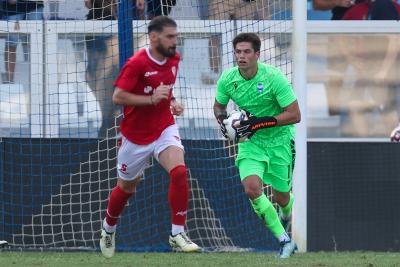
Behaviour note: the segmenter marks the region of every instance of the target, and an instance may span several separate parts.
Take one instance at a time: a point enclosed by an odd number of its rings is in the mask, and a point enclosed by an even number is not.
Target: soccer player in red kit
[[[111,192],[101,234],[100,247],[103,255],[108,258],[113,256],[115,249],[115,234],[117,221],[129,199],[135,191],[152,155],[169,174],[170,180],[168,198],[172,216],[172,227],[169,242],[172,247],[185,252],[192,252],[199,251],[200,247],[191,241],[184,232],[184,228],[188,206],[189,190],[187,171],[184,160],[184,149],[181,143],[178,127],[175,123],[173,115],[181,115],[184,107],[173,97],[172,90],[177,74],[180,55],[176,52],[177,36],[177,25],[175,21],[165,16],[159,16],[152,19],[148,26],[150,46],[140,50],[126,62],[115,83],[115,90],[113,96],[113,103],[124,106],[124,116],[121,122],[120,128],[122,136],[122,142],[118,152],[117,166],[119,178],[116,186]]]

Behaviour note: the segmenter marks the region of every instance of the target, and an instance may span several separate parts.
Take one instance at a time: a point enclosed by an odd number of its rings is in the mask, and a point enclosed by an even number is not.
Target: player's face
[[[171,57],[175,56],[176,52],[177,38],[177,31],[176,27],[164,27],[163,31],[162,32],[158,34],[158,39],[157,44],[155,48],[161,54],[166,57]]]
[[[240,69],[246,69],[255,67],[257,65],[257,61],[261,52],[255,52],[250,42],[240,42],[236,44],[236,45],[234,53],[235,55],[237,64]]]

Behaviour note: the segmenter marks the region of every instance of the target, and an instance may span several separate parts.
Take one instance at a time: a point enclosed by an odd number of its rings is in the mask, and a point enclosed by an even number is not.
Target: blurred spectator
[[[19,29],[19,20],[43,20],[43,1],[19,0],[5,0],[1,1],[2,11],[2,20],[15,21],[15,24],[9,24],[15,26],[14,31]],[[5,67],[6,73],[2,73],[2,83],[14,83],[15,74],[16,56],[17,45],[21,41],[24,46],[24,50],[27,50],[28,36],[17,33],[15,34],[9,33],[6,38],[4,58],[5,63]],[[24,51],[25,59],[27,55]]]
[[[271,16],[273,1],[267,0],[231,0],[227,1],[223,0],[208,0],[208,14],[206,14],[205,19],[214,20],[267,20],[271,18]],[[209,38],[210,71],[201,73],[201,79],[204,84],[215,84],[216,80],[218,79],[221,68],[220,63],[220,53],[219,49],[220,45],[220,39],[218,35],[214,35]],[[275,5],[278,5],[278,1]]]
[[[163,15],[169,15],[170,12],[172,7],[176,5],[176,0],[133,0],[133,19],[151,19],[156,16]]]
[[[398,4],[396,0],[366,0],[355,5],[348,9],[343,16],[342,20],[399,20],[400,9],[400,5]]]
[[[340,20],[349,8],[355,4],[358,3],[364,2],[366,0],[313,0],[313,6],[315,10],[331,10],[332,14],[332,20]]]
[[[118,112],[119,108],[113,104],[112,99],[114,88],[113,84],[119,70],[118,41],[118,36],[115,34],[87,34],[85,37],[88,61],[86,71],[86,80],[90,88],[93,92],[100,107],[102,115],[102,122],[98,134],[99,137],[104,137],[107,133],[107,129],[113,126],[115,116]],[[113,20],[117,19],[116,13],[117,9],[117,5],[115,0],[85,0],[85,5],[89,10],[87,15],[87,19],[92,20]]]
[[[399,87],[400,68],[399,55],[400,49],[399,45],[400,41],[399,37],[395,35],[362,35],[358,36],[351,36],[342,41],[343,51],[348,61],[353,67],[355,71],[355,83],[352,94],[349,98],[349,115],[353,129],[354,135],[363,137],[377,135],[388,135],[398,120],[396,110],[396,91]],[[347,10],[343,17],[344,20],[398,20],[400,17],[400,7],[395,1],[389,0],[375,0],[357,4]],[[379,116],[379,120],[373,120],[369,119],[372,115]]]

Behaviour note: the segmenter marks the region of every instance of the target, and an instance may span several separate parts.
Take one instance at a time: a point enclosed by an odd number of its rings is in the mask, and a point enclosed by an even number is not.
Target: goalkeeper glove
[[[275,117],[271,116],[261,117],[259,118],[253,115],[247,111],[242,110],[242,112],[247,116],[242,120],[240,120],[240,124],[238,125],[236,129],[237,133],[237,138],[241,138],[245,136],[250,139],[255,132],[260,129],[268,128],[273,127],[277,125],[277,120]]]
[[[391,142],[400,142],[400,123],[392,132],[390,136]]]

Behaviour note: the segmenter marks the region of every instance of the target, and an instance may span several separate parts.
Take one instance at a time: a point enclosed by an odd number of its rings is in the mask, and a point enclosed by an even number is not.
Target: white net
[[[14,83],[2,83],[0,96],[1,108],[0,131],[2,139],[0,149],[5,158],[0,171],[2,179],[0,183],[2,208],[0,238],[7,240],[14,246],[29,248],[97,248],[100,229],[110,191],[116,184],[116,163],[119,108],[112,104],[113,81],[117,75],[124,45],[118,38],[121,30],[118,20],[110,20],[116,7],[112,1],[105,1],[105,8],[96,7],[91,14],[98,17],[94,20],[86,20],[85,15],[88,11],[80,0],[73,1],[45,2],[44,21],[20,21],[21,32],[29,37],[26,41],[28,52],[23,52],[23,46],[18,46]],[[182,0],[178,1],[164,1],[164,6],[154,6],[154,1],[147,1],[143,10],[135,6],[132,37],[134,52],[148,45],[146,29],[149,19],[160,12],[177,20],[180,35],[178,48],[182,59],[174,94],[186,107],[184,116],[176,118],[186,150],[186,163],[190,172],[191,191],[187,227],[189,236],[200,245],[213,250],[272,249],[276,245],[273,238],[254,214],[244,194],[234,162],[237,147],[221,139],[212,111],[216,81],[223,70],[233,66],[232,40],[239,32],[257,32],[262,40],[261,61],[279,67],[291,79],[291,57],[289,52],[291,25],[291,0],[226,1]],[[158,164],[153,164],[145,171],[145,178],[123,215],[118,226],[118,249],[130,251],[163,251],[169,249],[167,243],[170,224],[170,214],[166,196],[168,188],[168,177]],[[15,21],[1,21],[2,36],[11,36]]]

